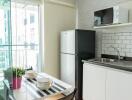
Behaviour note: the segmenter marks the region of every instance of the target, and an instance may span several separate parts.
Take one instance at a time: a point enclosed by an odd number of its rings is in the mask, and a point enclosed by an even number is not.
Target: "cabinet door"
[[[112,70],[108,70],[107,76],[106,87],[106,100],[132,100],[132,73],[125,72],[125,71],[116,70],[110,69]]]
[[[85,63],[83,69],[83,100],[105,100],[105,84],[106,74],[106,70],[101,66],[96,65],[92,64]]]

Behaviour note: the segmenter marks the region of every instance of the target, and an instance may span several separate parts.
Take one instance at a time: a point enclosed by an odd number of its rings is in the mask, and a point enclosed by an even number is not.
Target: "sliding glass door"
[[[12,38],[11,27],[11,13],[10,4],[11,4],[9,0],[1,0],[0,3],[0,71],[1,71],[11,66],[12,64],[12,47],[10,45],[12,44],[12,40],[11,36]]]
[[[11,85],[14,78],[13,77],[12,71],[7,74],[5,74],[5,70],[7,71],[6,69],[14,67],[17,67],[25,69],[32,67],[34,71],[40,71],[40,65],[41,61],[39,46],[40,42],[39,37],[40,39],[39,26],[39,6],[34,4],[34,5],[24,3],[12,2],[9,0],[0,0],[0,100],[3,100],[3,99],[1,99],[1,95],[3,98],[6,97],[7,97],[5,91],[6,90],[2,83],[1,85],[1,80],[3,80],[3,78],[7,79],[9,83],[8,85],[12,86],[14,85]],[[12,91],[11,89],[10,94],[14,95],[13,94]],[[3,73],[4,71],[4,75],[2,75]],[[4,88],[4,92],[3,90]]]
[[[7,87],[10,87],[10,85],[12,78],[13,74],[12,76],[12,72],[9,72],[8,75],[6,75],[2,72],[5,72],[3,71],[10,67],[12,67],[12,46],[9,45],[12,45],[12,38],[11,23],[11,1],[9,0],[0,0],[0,100],[6,100],[8,99],[7,94],[8,93],[13,94],[11,90],[9,91],[8,92]],[[7,79],[6,81],[5,83],[5,79]]]
[[[37,71],[37,70],[39,66],[39,36],[38,23],[39,19],[38,14],[39,16],[38,8],[40,8],[36,5],[31,5],[27,4],[19,3],[12,2],[11,7],[11,12],[12,30],[12,62],[12,66],[15,67],[19,67],[26,68],[33,67],[33,69]]]
[[[29,5],[17,3],[11,3],[11,10],[10,7],[10,3],[6,2],[2,1],[4,2],[1,2],[0,13],[0,70],[3,70],[11,66],[12,67],[22,67],[24,68],[33,67],[34,70],[37,70],[39,66],[39,44],[39,32],[38,28],[39,20],[38,14],[39,16],[39,7],[36,5]]]

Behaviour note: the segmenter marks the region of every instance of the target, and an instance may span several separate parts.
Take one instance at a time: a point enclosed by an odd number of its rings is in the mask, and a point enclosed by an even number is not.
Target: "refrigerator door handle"
[[[61,52],[61,54],[66,54],[70,55],[74,55],[76,54],[69,53],[65,53]]]

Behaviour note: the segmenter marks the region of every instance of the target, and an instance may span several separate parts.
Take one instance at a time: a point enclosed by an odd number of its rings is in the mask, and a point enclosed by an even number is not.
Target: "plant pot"
[[[17,89],[21,88],[21,83],[22,77],[13,77],[13,81],[11,82],[13,82],[12,87],[13,89]]]

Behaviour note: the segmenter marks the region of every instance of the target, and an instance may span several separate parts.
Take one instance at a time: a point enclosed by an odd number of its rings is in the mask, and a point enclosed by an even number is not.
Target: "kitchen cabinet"
[[[129,73],[125,71],[117,70],[113,70],[111,69],[107,71],[107,75],[106,86],[106,100],[132,100],[132,73]]]
[[[87,63],[84,63],[83,70],[83,100],[132,100],[132,72],[125,71],[112,68],[109,68],[104,66]]]
[[[99,67],[96,65],[85,63],[83,69],[83,100],[105,100],[105,84],[106,74],[106,70],[103,68],[99,66]]]

